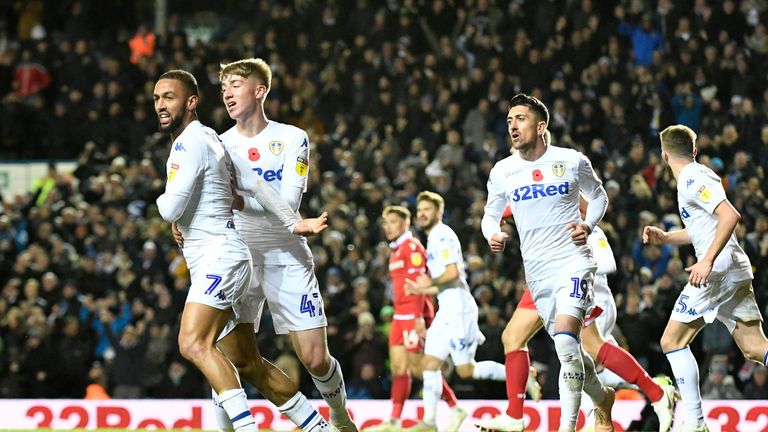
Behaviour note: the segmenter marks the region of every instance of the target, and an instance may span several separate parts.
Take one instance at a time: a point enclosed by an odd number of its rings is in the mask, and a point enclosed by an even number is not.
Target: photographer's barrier
[[[30,429],[49,428],[65,430],[75,428],[100,429],[104,428],[181,429],[216,429],[212,403],[208,400],[115,400],[99,401],[32,399],[22,400],[0,400],[0,429]],[[768,401],[704,401],[704,412],[711,431],[736,432],[768,431]],[[526,402],[525,413],[528,430],[542,431],[557,430],[560,411],[559,401]],[[392,407],[389,400],[354,400],[349,402],[349,408],[357,424],[362,428],[374,425],[387,418]],[[294,426],[269,403],[263,400],[251,400],[251,408],[259,428],[273,430],[294,430]],[[463,400],[459,402],[470,414],[462,427],[461,431],[477,431],[473,424],[475,420],[494,416],[506,409],[506,402],[499,400]],[[617,401],[612,412],[617,431],[622,431],[634,420],[639,419],[645,401]],[[407,403],[403,412],[406,426],[412,424],[422,413],[421,400],[412,400]],[[442,403],[438,410],[438,427],[446,425],[449,409]],[[329,408],[321,401],[311,401],[326,418]],[[586,411],[582,410],[579,427],[583,425]],[[682,416],[681,403],[677,413]]]

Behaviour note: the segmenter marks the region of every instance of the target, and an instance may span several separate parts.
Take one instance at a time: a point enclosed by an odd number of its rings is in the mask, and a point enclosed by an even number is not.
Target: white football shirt
[[[233,127],[221,135],[226,150],[249,162],[252,170],[276,190],[297,215],[302,196],[307,187],[309,148],[307,134],[297,127],[273,121],[269,121],[266,127],[254,137],[243,136]],[[295,235],[286,231],[279,219],[269,212],[253,210],[247,206],[241,211],[235,211],[235,225],[251,249],[254,263],[283,265],[312,263],[312,257],[305,237]]]
[[[719,217],[714,212],[718,205],[727,199],[720,178],[709,168],[696,162],[692,162],[684,167],[679,174],[677,184],[679,212],[695,250],[696,258],[702,260],[714,239]],[[721,273],[730,272],[736,276],[737,280],[751,279],[753,275],[749,259],[738,243],[733,232],[726,244],[714,262],[712,269],[712,273]]]
[[[460,242],[454,231],[446,224],[439,222],[433,227],[428,236],[426,249],[428,257],[427,260],[427,265],[431,278],[435,279],[441,276],[446,271],[446,267],[451,264],[456,264],[459,274],[459,278],[444,286],[444,288],[458,288],[469,290],[469,287],[466,281],[466,274],[464,260]]]
[[[177,222],[177,226],[185,240],[185,250],[204,240],[224,234],[235,234],[231,207],[233,198],[230,186],[230,176],[233,168],[231,160],[215,131],[202,125],[199,121],[192,121],[174,141],[166,164],[167,176],[165,192],[157,200],[159,210],[164,219]]]
[[[488,182],[488,199],[485,209],[486,217],[496,220],[490,229],[484,221],[483,232],[487,239],[495,232],[500,231],[498,223],[506,205],[510,205],[518,233],[527,281],[537,281],[554,275],[566,268],[577,266],[588,268],[597,266],[588,245],[576,246],[571,239],[568,224],[582,221],[579,211],[579,193],[583,193],[590,201],[603,194],[602,183],[593,171],[590,161],[581,153],[571,149],[548,145],[544,154],[537,161],[525,161],[516,153],[496,163],[491,171]]]

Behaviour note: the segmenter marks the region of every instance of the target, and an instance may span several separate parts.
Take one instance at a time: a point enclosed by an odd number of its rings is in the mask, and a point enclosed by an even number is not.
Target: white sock
[[[246,394],[242,388],[236,389],[226,390],[219,395],[219,400],[230,419],[233,427],[237,432],[246,431],[257,431],[253,417],[248,406]]]
[[[584,365],[585,378],[584,379],[583,392],[590,396],[590,399],[596,404],[602,402],[605,396],[605,391],[602,384],[595,373],[595,368],[593,360],[586,352],[580,344],[580,349],[582,356],[582,361]]]
[[[669,362],[681,395],[685,411],[685,425],[695,427],[704,422],[699,385],[699,375],[698,364],[689,347],[687,347],[671,351],[665,354]]]
[[[422,392],[424,405],[423,421],[428,424],[435,425],[436,409],[442,393],[442,382],[443,380],[441,371],[429,371],[425,370],[423,373],[423,388]]]
[[[212,388],[212,397],[214,405],[214,409],[217,426],[219,430],[227,432],[234,432],[234,429],[230,420],[230,417],[224,409],[219,400],[217,393]]]
[[[597,373],[599,380],[606,386],[615,388],[627,383],[621,377],[617,375],[613,372],[606,368],[604,368],[601,372]]]
[[[312,432],[324,430],[323,427],[328,424],[323,418],[308,401],[306,397],[300,392],[298,392],[284,404],[278,407],[278,410],[287,417],[297,426],[305,432]]]
[[[506,381],[506,370],[504,365],[493,361],[482,361],[474,364],[473,373],[472,378],[478,380]]]
[[[336,358],[330,357],[330,367],[328,373],[324,376],[320,377],[312,376],[314,382],[316,387],[320,392],[323,398],[331,409],[331,417],[348,416],[346,409],[346,390],[341,368]]]
[[[577,422],[582,391],[584,387],[585,376],[584,367],[580,346],[577,336],[571,333],[560,332],[555,334],[553,338],[557,354],[560,361],[561,368],[559,378],[559,391],[561,406],[561,414],[560,429],[571,429],[575,430]]]

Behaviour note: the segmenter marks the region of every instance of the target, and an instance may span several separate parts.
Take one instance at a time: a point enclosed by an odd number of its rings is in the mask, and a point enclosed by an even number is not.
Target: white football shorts
[[[729,272],[723,274],[711,274],[706,285],[699,288],[687,284],[681,293],[670,316],[670,320],[686,323],[691,322],[701,317],[709,324],[718,318],[732,333],[737,322],[763,321],[754,294],[751,279],[741,280],[733,280]]]
[[[455,366],[473,363],[477,347],[486,341],[478,325],[478,310],[474,299],[467,289],[452,288],[441,292],[438,296],[439,308],[431,325],[427,330],[424,348],[424,353],[445,361],[450,356]]]
[[[572,270],[564,269],[557,274],[540,280],[527,282],[535,305],[548,333],[553,337],[555,332],[555,317],[562,314],[572,316],[582,321],[594,307],[594,293],[593,288],[595,267],[583,267]]]
[[[204,248],[185,248],[184,252],[191,278],[191,285],[185,302],[199,303],[221,310],[232,309],[232,315],[231,322],[237,323],[244,322],[251,322],[254,318],[249,309],[242,307],[242,300],[251,282],[252,272],[252,263],[245,243],[236,235],[231,236],[220,236],[210,242],[206,242]]]
[[[302,264],[282,265],[266,265],[260,264],[253,266],[253,277],[249,288],[243,298],[241,308],[249,310],[247,315],[255,317],[252,322],[256,331],[258,331],[265,301],[268,305],[276,334],[285,334],[292,332],[319,328],[327,326],[323,300],[320,292],[319,285],[314,273],[314,266]],[[228,334],[235,326],[228,325],[222,335]]]

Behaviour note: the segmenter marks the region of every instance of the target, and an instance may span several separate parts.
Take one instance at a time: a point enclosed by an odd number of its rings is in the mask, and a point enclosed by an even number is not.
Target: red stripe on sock
[[[508,407],[506,412],[511,418],[520,419],[523,417],[523,408],[526,390],[526,383],[528,378],[530,366],[530,358],[527,350],[519,350],[507,353],[505,357],[506,381],[506,387],[508,399]]]
[[[604,343],[600,349],[597,360],[610,370],[631,384],[636,384],[641,390],[652,402],[656,402],[661,399],[663,395],[663,391],[659,385],[653,380],[631,354],[619,347],[610,343]]]

